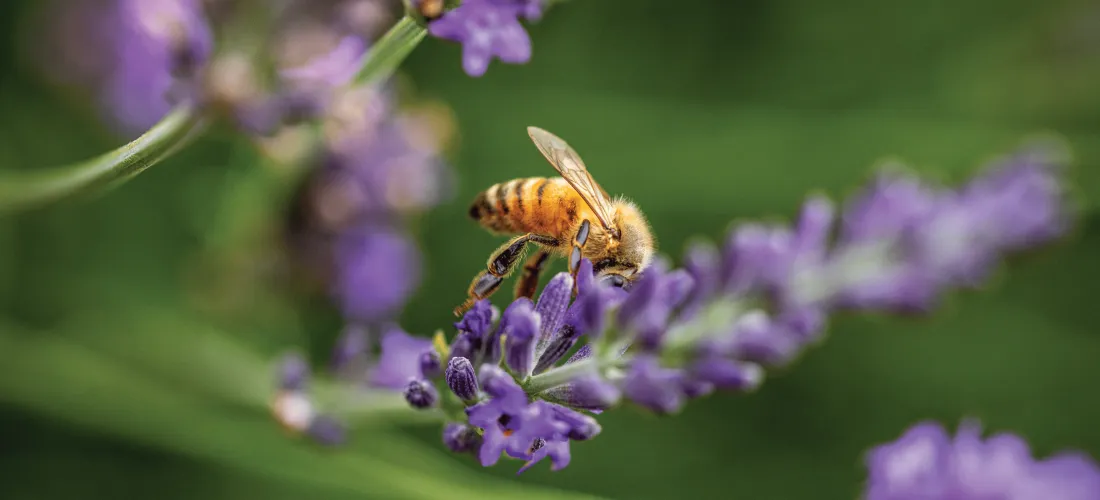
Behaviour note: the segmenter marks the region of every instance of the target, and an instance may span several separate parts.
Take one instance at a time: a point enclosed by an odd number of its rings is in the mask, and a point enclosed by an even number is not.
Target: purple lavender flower
[[[523,466],[518,470],[517,474],[525,471],[547,457],[551,457],[552,467],[553,471],[561,470],[569,464],[571,460],[571,454],[569,446],[569,441],[566,439],[558,439],[552,440],[538,439],[532,447],[531,459]]]
[[[420,370],[420,357],[426,351],[432,348],[430,340],[413,337],[396,327],[392,327],[381,337],[381,354],[379,362],[370,375],[370,381],[373,385],[398,390],[404,390],[411,379],[422,379],[423,375]]]
[[[438,400],[439,396],[434,386],[425,380],[415,379],[409,381],[405,389],[403,394],[406,400],[413,408],[420,409],[425,409],[435,406]]]
[[[337,268],[336,293],[346,317],[354,321],[369,322],[388,319],[398,312],[419,282],[419,252],[416,247],[408,238],[394,230],[381,226],[369,226],[342,234],[335,246]]]
[[[271,406],[272,415],[282,426],[293,433],[306,435],[318,444],[329,446],[343,444],[346,440],[346,429],[343,423],[330,416],[317,412],[313,402],[308,393],[309,365],[301,355],[294,353],[283,357],[278,366],[277,380],[280,388]]]
[[[558,334],[564,322],[571,297],[573,285],[573,279],[569,274],[560,273],[551,279],[544,288],[535,305],[535,313],[540,317],[540,327],[535,352],[536,358],[541,357],[547,350],[552,342]]]
[[[280,71],[280,76],[292,87],[298,89],[323,90],[329,91],[347,84],[352,80],[358,70],[358,61],[367,52],[368,44],[361,36],[349,35],[342,38],[338,44],[329,52],[314,58],[302,65],[284,69]]]
[[[341,445],[347,442],[347,429],[344,423],[336,419],[326,415],[316,415],[310,422],[305,432],[309,436],[317,443],[326,446],[334,446]]]
[[[587,440],[599,432],[599,427],[591,417],[586,417],[563,407],[542,401],[528,402],[526,392],[506,373],[494,365],[482,365],[482,385],[489,396],[489,400],[467,409],[470,424],[480,427],[483,431],[483,443],[479,451],[479,459],[483,466],[495,465],[503,452],[513,458],[527,460],[528,464],[521,468],[522,472],[546,456],[550,456],[556,471],[569,463],[568,441],[573,434]],[[539,453],[540,449],[548,444],[552,446],[546,452]]]
[[[884,248],[870,272],[854,269],[851,275],[874,274],[843,285],[838,298],[842,304],[854,307],[882,307],[925,310],[933,305],[938,292],[948,287],[972,287],[981,281],[1006,252],[1015,251],[1044,242],[1064,233],[1068,225],[1065,195],[1060,179],[1059,152],[1043,148],[1033,148],[992,166],[960,191],[924,184],[914,177],[886,171],[869,190],[855,201],[844,214],[840,244],[835,253],[857,255],[875,245]],[[855,268],[853,257],[845,266]]]
[[[521,16],[535,20],[542,14],[542,0],[466,0],[457,8],[446,13],[429,25],[429,33],[436,37],[463,43],[463,68],[469,76],[479,77],[485,74],[493,56],[506,63],[519,64],[529,62],[531,55],[531,39],[517,18]]]
[[[479,391],[480,390],[477,377],[474,368],[469,359],[460,356],[451,358],[445,373],[445,380],[448,386],[457,397],[462,400],[468,402],[477,400]]]
[[[972,286],[991,265],[1010,253],[1044,242],[1062,233],[1068,224],[1056,160],[1030,153],[985,173],[960,191],[926,185],[913,178],[887,172],[838,215],[832,202],[818,196],[807,200],[795,226],[749,224],[732,231],[725,247],[695,246],[689,252],[685,269],[675,271],[659,259],[626,291],[597,281],[590,261],[583,259],[574,279],[564,272],[551,279],[535,303],[523,297],[514,301],[499,316],[488,300],[479,301],[454,325],[456,332],[449,347],[439,345],[439,362],[449,359],[444,379],[451,390],[437,396],[440,407],[454,420],[443,429],[443,440],[453,451],[477,450],[481,465],[495,465],[502,455],[526,461],[520,472],[549,456],[556,471],[570,462],[570,441],[592,439],[601,430],[592,415],[608,410],[623,399],[660,414],[675,413],[688,401],[719,390],[744,393],[754,390],[763,382],[765,368],[788,364],[822,335],[829,313],[841,307],[876,310],[929,305],[936,296],[954,288]],[[400,358],[405,370],[395,377],[418,402],[428,383],[421,378],[439,376],[426,342],[412,349],[383,344],[383,360]],[[953,448],[969,457],[1000,450],[960,436]],[[1028,471],[1045,471],[1026,478],[1060,478],[1064,468],[1028,465]],[[903,492],[869,499],[917,498]],[[967,240],[965,249],[953,244],[959,238]],[[1033,212],[1019,207],[1019,203],[1033,204]],[[578,297],[570,301],[574,280]],[[841,221],[835,239],[833,221]],[[1095,490],[1081,489],[1087,499]]]
[[[1045,499],[1078,500],[1100,498],[1100,467],[1088,457],[1077,453],[1062,453],[1043,460],[1032,459],[1027,442],[1012,434],[999,434],[983,440],[978,423],[964,423],[953,439],[939,424],[926,422],[911,427],[895,442],[878,446],[870,451],[867,460],[869,476],[864,499],[869,500],[905,500],[916,499],[973,500],[1000,499],[1039,500]]]
[[[681,381],[686,375],[680,370],[662,367],[655,357],[642,355],[632,361],[623,386],[624,394],[634,402],[657,413],[666,414],[677,412],[684,404],[686,396],[681,386]]]
[[[370,346],[371,338],[366,329],[359,325],[350,324],[341,333],[332,352],[331,367],[333,371],[341,372],[347,369],[355,369],[357,364],[367,356]]]
[[[481,436],[474,427],[463,424],[453,422],[448,424],[444,427],[443,434],[443,443],[452,451],[458,453],[464,453],[480,449],[482,441]]]
[[[504,362],[516,375],[522,379],[530,375],[534,367],[536,340],[540,327],[540,317],[535,311],[530,301],[517,301],[513,303],[520,307],[511,307],[505,312],[506,317],[501,320],[507,329],[502,332],[505,340],[504,352]]]
[[[285,355],[279,364],[278,386],[283,390],[290,391],[299,391],[304,390],[308,382],[309,374],[309,366],[305,359],[297,353]]]
[[[136,135],[161,119],[179,98],[197,93],[194,80],[208,60],[212,51],[213,37],[198,0],[114,0],[96,3],[94,9],[89,2],[74,2],[65,8],[77,12],[88,9],[81,22],[92,26],[78,33],[68,42],[81,52],[95,53],[93,57],[76,57],[96,62],[100,67],[83,69],[82,76],[94,78],[93,84],[102,97],[104,112],[128,134]],[[88,84],[88,79],[77,83]]]
[[[617,385],[597,375],[592,374],[578,377],[567,383],[544,392],[541,396],[550,401],[559,403],[570,407],[593,411],[601,411],[617,404],[621,397],[621,391]]]
[[[430,378],[434,378],[438,377],[444,373],[442,365],[442,359],[438,351],[431,349],[421,354],[420,359],[420,369],[423,376]]]

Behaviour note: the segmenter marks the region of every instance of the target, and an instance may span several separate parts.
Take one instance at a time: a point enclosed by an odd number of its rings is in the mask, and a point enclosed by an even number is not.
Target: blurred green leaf
[[[0,335],[0,361],[5,367],[5,377],[0,378],[0,401],[95,431],[274,478],[353,491],[384,498],[533,498],[581,498],[575,494],[478,481],[464,468],[438,454],[417,454],[420,469],[396,465],[380,456],[399,455],[418,446],[394,435],[372,434],[355,436],[371,444],[371,455],[318,449],[280,434],[274,422],[261,413],[234,411],[154,382],[137,371],[128,370],[62,338],[43,332],[20,332],[14,327],[5,324]]]

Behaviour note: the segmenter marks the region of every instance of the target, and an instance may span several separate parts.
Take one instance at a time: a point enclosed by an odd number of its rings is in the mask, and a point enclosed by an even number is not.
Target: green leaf
[[[46,332],[25,332],[5,324],[0,335],[0,361],[5,367],[5,376],[0,379],[0,401],[93,431],[264,476],[319,487],[335,488],[383,498],[548,498],[582,498],[574,494],[489,481],[439,452],[418,451],[422,446],[393,434],[355,435],[357,439],[369,445],[371,455],[318,448],[284,435],[266,414],[234,410],[165,385],[57,335]],[[415,461],[418,467],[402,466],[394,462],[409,463]]]

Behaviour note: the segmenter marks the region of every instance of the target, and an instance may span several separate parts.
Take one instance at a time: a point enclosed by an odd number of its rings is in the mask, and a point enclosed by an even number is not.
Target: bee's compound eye
[[[605,284],[619,288],[626,288],[628,283],[627,279],[623,276],[618,274],[610,274],[602,278],[601,282]]]

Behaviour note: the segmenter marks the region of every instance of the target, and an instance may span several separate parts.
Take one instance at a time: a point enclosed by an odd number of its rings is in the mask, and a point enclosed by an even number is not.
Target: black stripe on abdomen
[[[548,178],[544,178],[539,181],[539,185],[536,192],[537,200],[538,205],[541,206],[543,202],[544,193],[546,188],[550,181]]]
[[[473,219],[479,221],[484,217],[493,215],[495,211],[489,202],[486,192],[483,191],[477,195],[469,208],[469,216]]]
[[[507,215],[510,210],[509,205],[506,198],[509,194],[505,184],[497,184],[492,189],[495,194],[494,198],[500,206],[500,210],[503,215]]]
[[[512,190],[511,190],[516,199],[517,209],[520,215],[525,214],[524,197],[524,187],[529,179],[515,180]]]

